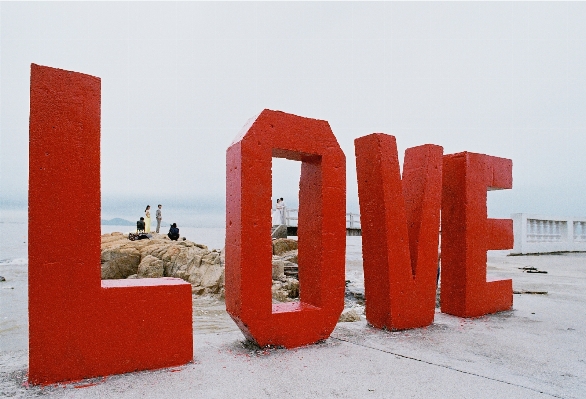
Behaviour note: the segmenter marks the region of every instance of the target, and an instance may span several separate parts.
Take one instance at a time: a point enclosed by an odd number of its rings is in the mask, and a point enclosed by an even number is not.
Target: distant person
[[[137,221],[137,233],[144,232],[145,232],[145,226],[144,217],[140,217],[140,219],[141,220]]]
[[[281,211],[280,213],[281,207],[281,203],[280,205],[281,200],[279,199],[277,199],[276,206],[276,208],[272,216],[272,225],[277,225],[277,226],[281,224]]]
[[[168,237],[172,240],[177,241],[179,238],[179,229],[176,224],[177,223],[173,223],[170,228],[169,230]]]
[[[280,200],[281,208],[281,224],[286,224],[286,217],[285,219],[286,211],[286,206],[284,202],[284,200],[281,196]]]
[[[145,210],[145,231],[146,233],[150,233],[151,218],[150,215],[150,205],[147,205],[147,206]]]
[[[162,205],[160,204],[159,203],[158,208],[156,211],[156,218],[157,222],[156,233],[159,233],[162,217],[162,211],[161,213]]]

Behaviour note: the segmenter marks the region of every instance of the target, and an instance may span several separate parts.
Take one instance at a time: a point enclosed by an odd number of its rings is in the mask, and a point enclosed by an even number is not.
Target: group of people
[[[137,222],[137,230],[139,227],[139,223],[143,222],[142,223],[143,229],[145,233],[150,233],[151,229],[151,222],[150,205],[147,205],[145,211],[145,216],[140,218],[140,222]],[[162,216],[162,206],[160,203],[156,212],[156,218],[157,222],[156,233],[159,233]]]
[[[151,232],[151,222],[150,205],[147,205],[145,211],[145,216],[140,218],[137,222],[137,233],[143,232],[147,234]],[[168,235],[170,239],[175,241],[179,239],[179,229],[176,223],[172,223],[170,227]],[[156,229],[156,233],[159,233],[162,219],[162,206],[163,205],[159,204],[155,216],[157,223]]]
[[[276,209],[273,214],[272,217],[272,225],[282,225],[286,224],[285,212],[286,208],[283,198],[282,197],[277,199],[276,205]]]

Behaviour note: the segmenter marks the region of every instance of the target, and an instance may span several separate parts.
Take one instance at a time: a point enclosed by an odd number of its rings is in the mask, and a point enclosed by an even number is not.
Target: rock
[[[298,249],[298,244],[297,240],[290,239],[286,239],[281,238],[281,239],[272,240],[273,254],[278,256],[291,251]]]
[[[353,309],[349,309],[351,310],[344,311],[341,315],[339,319],[339,322],[353,322],[360,321],[361,319],[360,315]]]
[[[284,262],[281,260],[277,258],[278,259],[273,259],[272,264],[272,279],[275,280],[279,280],[285,276],[284,273]]]
[[[274,226],[273,228],[271,237],[275,239],[282,238],[286,239],[287,237],[287,226],[285,225]]]
[[[0,281],[3,281],[1,282],[6,281],[5,277],[1,276],[0,277]]]
[[[206,293],[217,294],[221,291],[220,290],[224,285],[224,268],[220,266],[219,260],[218,262],[212,265],[208,266],[205,272],[202,277],[201,281],[201,285]]]
[[[154,278],[163,276],[180,278],[190,283],[193,295],[201,295],[212,294],[220,297],[224,295],[225,275],[225,249],[220,250],[210,250],[207,246],[189,241],[170,241],[166,235],[154,234],[151,240],[130,241],[127,236],[117,233],[103,235],[101,248],[102,274],[102,279],[141,278]],[[278,285],[274,285],[273,297],[282,301],[288,301],[299,296],[299,283],[297,279],[285,276],[284,271],[285,266],[296,268],[296,258],[297,240],[277,239],[273,244],[278,254],[285,254],[287,261],[279,257],[274,257],[272,274],[273,278]]]
[[[189,241],[169,241],[166,236],[155,234],[151,240],[130,241],[127,236],[119,234],[106,234],[102,236],[102,278],[137,278],[166,276],[180,278],[191,283],[193,294],[205,294],[224,295],[224,251],[209,250],[207,246]]]
[[[287,302],[288,296],[288,294],[286,290],[282,289],[282,286],[280,282],[273,282],[273,285],[271,289],[272,291],[272,298],[277,301],[280,302]]]
[[[283,287],[288,293],[288,297],[292,299],[300,297],[299,296],[299,282],[297,279],[293,278],[287,278],[284,284],[283,283]]]
[[[283,262],[284,261],[293,263],[298,264],[298,254],[297,250],[296,250],[289,252],[282,255]]]
[[[291,300],[299,297],[299,283],[297,279],[291,278],[285,278],[280,281],[273,281],[272,289],[272,296],[274,300],[281,302],[287,302]]]
[[[101,279],[123,279],[133,274],[137,274],[138,268],[141,258],[140,253],[136,248],[125,246],[124,245],[103,250],[101,254]]]
[[[148,255],[142,259],[138,267],[137,278],[156,278],[163,277],[164,266],[163,265],[163,261],[151,255]]]

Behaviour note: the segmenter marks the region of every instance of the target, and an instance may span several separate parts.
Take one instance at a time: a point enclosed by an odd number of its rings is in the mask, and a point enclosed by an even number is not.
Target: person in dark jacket
[[[141,220],[137,221],[137,233],[143,232],[144,234],[145,230],[145,224],[144,217],[140,217],[140,219]]]
[[[179,229],[176,224],[177,223],[173,223],[170,228],[169,230],[168,237],[172,240],[173,240],[177,241],[179,238]]]

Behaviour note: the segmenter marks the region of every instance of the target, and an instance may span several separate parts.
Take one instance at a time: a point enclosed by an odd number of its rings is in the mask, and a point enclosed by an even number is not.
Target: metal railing
[[[287,226],[298,226],[298,208],[291,208],[285,207],[285,221]],[[351,229],[361,229],[360,219],[360,215],[356,213],[346,213],[346,228]],[[272,212],[276,211],[272,208]]]

